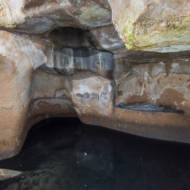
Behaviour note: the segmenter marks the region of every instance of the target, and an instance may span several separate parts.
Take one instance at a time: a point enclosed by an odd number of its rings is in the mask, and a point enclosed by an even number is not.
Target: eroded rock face
[[[85,30],[89,30],[89,35],[94,39],[97,46],[104,49],[109,50],[113,50],[123,46],[122,42],[114,28],[111,19],[111,10],[109,4],[106,0],[47,0],[18,0],[15,4],[15,1],[10,0],[6,1],[2,0],[0,2],[0,28],[13,31],[28,33],[33,34],[40,34],[51,31],[59,27],[70,27],[79,28]]]
[[[47,57],[45,55],[43,51],[43,47],[38,47],[39,43],[32,42],[32,41],[28,36],[24,35],[18,35],[3,31],[0,31],[0,50],[1,54],[0,71],[1,84],[0,107],[0,126],[1,130],[0,139],[0,147],[1,151],[0,155],[4,157],[10,154],[10,148],[13,155],[16,150],[22,142],[23,136],[25,136],[23,131],[24,123],[25,122],[29,104],[30,104],[30,88],[33,70],[38,67],[42,63],[47,61]],[[1,155],[3,151],[3,155]]]
[[[177,0],[140,0],[109,0],[110,4],[112,8],[113,18],[114,23],[121,37],[125,43],[127,48],[130,49],[144,50],[151,51],[166,52],[170,51],[170,52],[190,50],[189,42],[190,10],[190,1],[188,0],[181,1]]]
[[[0,181],[6,180],[12,178],[16,177],[22,174],[22,172],[13,170],[5,169],[0,169]]]
[[[41,33],[46,32],[60,26],[62,27],[69,26],[81,28],[98,27],[111,24],[111,14],[108,2],[105,0],[88,0],[90,1],[83,0],[77,1],[79,0],[38,0],[40,1],[34,0],[18,0],[15,4],[15,1],[9,0],[7,1],[1,1],[1,12],[0,23],[1,27],[14,28],[19,31],[23,31],[29,33]]]
[[[103,0],[76,1],[70,0],[66,1],[43,1],[26,0],[14,2],[10,1],[0,1],[1,10],[0,21],[1,26],[0,35],[0,151],[0,159],[8,158],[18,153],[23,144],[28,131],[33,124],[45,118],[54,117],[78,117],[87,124],[98,125],[146,137],[189,143],[190,123],[190,55],[189,51],[174,53],[158,53],[138,51],[128,51],[119,37],[111,21],[111,12],[108,2]],[[180,42],[185,48],[188,43],[187,32],[176,34],[174,29],[166,31],[165,25],[159,29],[160,18],[165,19],[172,10],[179,5],[177,1],[152,1],[148,2],[142,1],[110,1],[113,14],[114,24],[126,43],[138,49],[157,50],[164,47],[164,51],[170,51],[174,46],[179,47]],[[136,31],[135,41],[131,41],[130,36],[122,36],[122,31],[127,29],[120,23],[121,19],[132,30]],[[140,29],[146,26],[141,23],[143,14],[149,18],[148,23],[153,21],[152,25],[147,25],[147,31]],[[173,14],[181,19],[183,11],[178,7]],[[136,11],[134,23],[126,19],[128,14],[134,16],[134,11]],[[188,12],[188,1],[184,1],[179,7],[187,7],[184,11]],[[145,38],[146,31],[150,34],[151,38]],[[147,9],[148,4],[152,5],[152,9]],[[189,18],[185,16],[184,23]],[[152,40],[151,46],[147,45]],[[164,6],[171,9],[163,9]],[[183,30],[186,31],[188,24]],[[169,35],[167,42],[165,38]],[[153,7],[158,4],[158,8]]]

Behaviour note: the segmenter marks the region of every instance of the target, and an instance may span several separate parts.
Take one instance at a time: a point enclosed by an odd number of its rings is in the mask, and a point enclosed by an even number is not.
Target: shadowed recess
[[[115,107],[118,107],[123,109],[132,110],[146,112],[158,112],[173,113],[184,114],[184,111],[182,110],[178,110],[171,108],[167,106],[156,105],[148,104],[140,104],[128,105],[121,103]]]

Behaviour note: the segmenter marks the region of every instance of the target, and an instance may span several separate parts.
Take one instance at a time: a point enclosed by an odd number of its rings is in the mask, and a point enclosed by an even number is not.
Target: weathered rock
[[[61,39],[66,42],[67,47],[71,47],[76,46],[76,41],[80,42],[80,47],[89,47],[89,43],[82,37],[87,36],[93,38],[91,42],[93,42],[97,47],[108,50],[112,50],[117,48],[123,46],[122,40],[118,36],[117,32],[115,30],[111,21],[111,11],[107,0],[88,0],[90,1],[83,0],[79,1],[75,0],[50,0],[46,1],[42,0],[38,1],[34,0],[20,0],[16,3],[10,0],[11,1],[2,1],[0,4],[1,11],[0,20],[0,27],[3,29],[33,34],[40,34],[51,31],[59,27],[70,27],[79,28],[93,31],[86,31],[86,33],[79,30],[77,36],[75,30],[67,29],[60,29],[53,33],[54,40],[57,40],[57,33],[60,42],[55,42],[58,44],[60,43],[63,45],[60,40]],[[60,30],[63,34],[63,30],[64,30],[64,36],[60,37]],[[72,35],[73,30],[75,34]]]
[[[0,34],[0,53],[1,57],[0,72],[1,83],[0,108],[0,128],[1,132],[0,137],[0,157],[2,158],[9,157],[17,153],[23,144],[26,134],[29,128],[25,124],[27,117],[33,122],[37,121],[45,116],[46,117],[56,116],[66,114],[64,115],[71,116],[76,115],[72,103],[72,82],[74,74],[80,72],[97,75],[101,75],[109,78],[112,77],[113,63],[113,58],[111,53],[88,49],[84,50],[76,50],[69,48],[62,49],[53,48],[53,44],[47,39],[40,39],[34,36],[22,35],[1,31]],[[34,72],[37,68],[42,69],[45,64],[45,73],[41,71]],[[32,106],[30,112],[28,113],[30,103]],[[46,73],[53,70],[52,74]],[[110,82],[107,78],[107,82],[110,83]]]
[[[58,47],[52,38],[12,33],[0,31],[0,56],[1,54],[0,75],[1,80],[0,111],[0,158],[2,159],[15,155],[21,148],[29,128],[36,122],[42,119],[52,117],[74,117],[78,116],[83,122],[95,125],[99,125],[147,137],[184,142],[190,142],[188,134],[190,130],[189,125],[190,104],[189,100],[190,93],[189,52],[184,52],[177,54],[167,54],[136,52],[131,52],[121,49],[114,52],[114,58],[111,52],[101,51],[90,47],[80,48],[77,41],[75,48],[71,47],[67,48],[62,44],[58,43]]]
[[[8,169],[0,169],[0,181],[6,180],[12,178],[16,177],[22,174],[22,172]]]
[[[95,76],[93,77],[86,77],[82,79],[78,78],[77,78],[73,80],[72,99],[74,104],[76,108],[76,110],[79,116],[83,116],[93,115],[93,114],[98,116],[98,115],[102,116],[103,115],[109,116],[112,112],[113,106],[113,88],[110,80]]]
[[[111,24],[111,15],[108,2],[105,0],[88,0],[90,1],[83,0],[79,1],[75,0],[47,0],[49,1],[42,0],[38,1],[34,0],[19,0],[15,3],[14,1],[9,0],[7,1],[1,1],[0,7],[1,5],[0,25],[3,27],[14,29],[18,31],[23,31],[29,33],[43,33],[49,31],[58,27],[66,27],[91,28],[98,27],[106,25]]]
[[[93,29],[90,31],[92,35],[92,37],[97,48],[104,49],[109,51],[113,51],[117,49],[123,48],[124,46],[124,45],[123,41],[119,38],[118,34],[113,25],[108,25],[110,26],[101,27]]]
[[[190,1],[188,0],[181,1],[177,0],[141,0],[143,1],[135,0],[109,0],[112,9],[113,19],[115,26],[126,45],[127,49],[133,49],[153,51],[163,52],[174,51],[182,51],[190,49],[189,42],[189,38],[190,34],[189,30],[190,22]]]
[[[138,51],[127,51],[112,24],[110,18],[110,9],[107,1],[101,0],[78,1],[72,0],[65,1],[51,0],[47,1],[23,0],[15,2],[9,0],[0,2],[1,9],[0,22],[1,28],[8,31],[0,30],[0,152],[0,159],[8,158],[18,153],[31,126],[40,120],[51,117],[79,117],[81,121],[89,124],[102,126],[146,137],[190,143],[189,132],[190,116],[190,68],[189,63],[190,59],[189,52],[171,53],[157,53]],[[175,47],[179,50],[188,49],[188,15],[182,15],[188,12],[188,0],[180,4],[176,0],[160,1],[110,1],[115,25],[121,36],[130,48],[160,51],[160,49],[170,51]],[[176,20],[180,19],[179,25],[174,25]],[[187,8],[180,12],[180,8],[186,7]],[[51,32],[54,28],[63,27]],[[164,6],[171,9],[163,9]],[[166,21],[168,25],[164,25]],[[78,27],[76,29],[70,27]]]
[[[50,31],[58,27],[72,27],[92,30],[92,33],[97,41],[96,43],[101,47],[108,50],[114,49],[123,45],[114,30],[111,20],[111,11],[114,24],[121,37],[125,43],[127,48],[134,49],[163,52],[180,51],[189,50],[189,13],[190,9],[189,7],[190,1],[186,0],[182,3],[177,0],[166,0],[162,1],[158,0],[143,1],[123,0],[90,0],[86,1],[68,0],[50,0],[46,1],[42,0],[38,1],[34,0],[20,0],[16,3],[10,0],[6,1],[1,1],[0,5],[1,9],[0,22],[1,29],[7,29],[21,32],[38,34]],[[110,10],[109,2],[111,6]]]
[[[47,60],[47,58],[40,48],[36,46],[40,45],[34,42],[25,35],[21,35],[13,34],[6,32],[0,31],[0,73],[1,84],[0,89],[1,92],[0,97],[0,131],[1,129],[0,138],[0,156],[1,158],[10,156],[15,154],[20,148],[23,142],[25,135],[23,131],[25,120],[27,115],[28,107],[30,103],[30,89],[32,73],[34,69]]]
[[[100,51],[93,49],[78,49],[64,48],[60,50],[56,49],[55,49],[53,53],[54,56],[53,65],[49,65],[45,64],[41,67],[50,72],[63,74],[67,75],[71,75],[78,71],[86,71],[99,74],[107,78],[112,78],[112,75],[114,67],[113,54],[105,51]]]

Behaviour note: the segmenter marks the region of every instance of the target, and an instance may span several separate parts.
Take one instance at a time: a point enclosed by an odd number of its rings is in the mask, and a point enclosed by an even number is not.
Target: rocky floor
[[[22,152],[17,157],[0,162],[0,168],[5,168],[23,171],[22,175],[14,179],[8,180],[0,183],[0,190],[86,190],[140,190],[166,190],[170,189],[175,190],[190,190],[190,145],[156,141],[120,133],[106,129],[92,126],[86,126],[82,124],[77,120],[73,119],[54,119],[41,122],[35,127],[30,132]]]

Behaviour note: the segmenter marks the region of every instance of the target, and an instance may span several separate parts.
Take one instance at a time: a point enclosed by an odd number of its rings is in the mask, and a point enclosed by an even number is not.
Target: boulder
[[[9,0],[7,1],[1,1],[0,6],[0,12],[1,10],[0,19],[0,25],[4,28],[9,28],[14,30],[19,31],[30,33],[43,33],[54,29],[58,27],[66,27],[89,28],[93,28],[107,25],[111,24],[111,13],[108,2],[105,0],[88,0],[90,1],[83,0],[77,1],[79,0],[38,0],[21,0],[15,1]]]
[[[23,172],[14,170],[6,169],[0,169],[0,181],[1,181],[13,178],[18,176],[22,174],[22,173]]]
[[[190,49],[189,42],[190,44],[189,38],[190,34],[189,30],[190,24],[190,1],[188,0],[178,1],[180,0],[140,0],[108,0],[111,6],[112,12],[112,16],[115,27],[119,33],[125,44],[128,49],[139,50],[151,51],[162,52],[175,52],[182,51]]]

